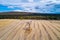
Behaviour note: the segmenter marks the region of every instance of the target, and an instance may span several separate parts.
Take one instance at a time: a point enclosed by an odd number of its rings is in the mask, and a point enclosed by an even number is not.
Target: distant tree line
[[[40,19],[51,20],[60,20],[60,16],[50,16],[52,15],[48,16],[50,15],[44,16],[45,15],[41,16],[43,15],[37,16],[39,15],[31,16],[33,15],[28,16],[24,16],[18,15],[0,15],[0,19]]]

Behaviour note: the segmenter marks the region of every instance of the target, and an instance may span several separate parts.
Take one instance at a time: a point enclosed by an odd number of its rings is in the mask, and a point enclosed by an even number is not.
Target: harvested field
[[[0,40],[60,40],[60,20],[26,20],[12,19],[0,19]]]

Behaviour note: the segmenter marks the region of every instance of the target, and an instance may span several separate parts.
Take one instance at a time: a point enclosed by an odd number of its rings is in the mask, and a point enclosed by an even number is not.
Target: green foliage
[[[0,15],[0,19],[60,19],[60,16],[40,16],[42,15],[38,16],[22,16],[10,15]]]

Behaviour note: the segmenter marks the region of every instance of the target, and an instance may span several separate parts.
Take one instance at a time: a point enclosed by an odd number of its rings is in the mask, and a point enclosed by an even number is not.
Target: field
[[[0,19],[0,40],[60,40],[60,20],[27,20],[13,19]]]

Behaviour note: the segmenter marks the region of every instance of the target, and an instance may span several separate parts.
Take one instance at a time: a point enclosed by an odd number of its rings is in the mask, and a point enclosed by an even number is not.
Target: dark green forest
[[[60,14],[48,14],[44,13],[46,14],[40,13],[31,13],[19,12],[6,12],[4,13],[0,13],[0,19],[39,19],[52,20],[60,20]]]

